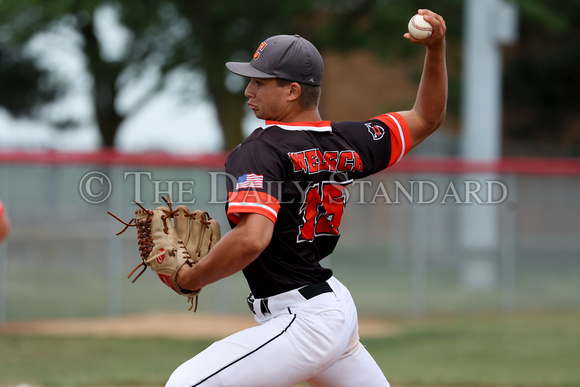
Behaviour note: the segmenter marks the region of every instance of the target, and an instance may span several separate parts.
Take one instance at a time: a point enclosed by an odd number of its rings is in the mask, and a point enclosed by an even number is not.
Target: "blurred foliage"
[[[259,43],[270,35],[299,33],[323,50],[330,49],[339,51],[368,50],[385,61],[394,61],[417,53],[418,46],[409,44],[401,38],[410,15],[420,8],[432,9],[445,17],[448,27],[448,43],[450,68],[450,115],[459,115],[463,0],[296,0],[288,2],[229,0],[32,0],[0,0],[0,79],[0,85],[10,92],[18,84],[18,92],[0,98],[0,104],[16,115],[34,114],[38,107],[63,95],[67,85],[47,70],[38,59],[26,55],[28,44],[42,33],[51,33],[73,41],[82,57],[91,82],[94,117],[101,131],[104,146],[112,147],[118,129],[123,121],[146,106],[150,100],[166,87],[173,74],[187,72],[201,73],[206,79],[203,92],[215,104],[223,133],[225,149],[231,149],[242,140],[241,124],[244,113],[243,81],[228,74],[223,63],[231,60],[248,60]],[[505,49],[505,113],[506,138],[527,141],[578,141],[577,130],[578,115],[573,107],[578,104],[580,75],[575,69],[580,50],[574,38],[579,34],[572,27],[573,18],[580,12],[580,0],[568,0],[554,3],[548,0],[517,0],[520,11],[520,40],[516,46]],[[121,36],[113,43],[120,48],[111,53],[104,28],[99,22],[103,14],[112,15]],[[143,85],[141,95],[126,106],[119,103],[120,95],[134,84]],[[185,96],[200,95],[199,85],[182,82],[181,91]]]
[[[48,71],[37,66],[33,58],[26,56],[17,48],[11,47],[0,42],[0,91],[0,106],[4,107],[17,117],[34,115],[36,106],[54,101],[62,95],[63,89],[62,85],[58,85]]]
[[[507,50],[506,55],[504,75],[505,139],[527,143],[546,144],[549,148],[561,143],[563,153],[572,156],[580,156],[580,72],[577,67],[580,60],[580,32],[575,27],[575,19],[580,13],[580,0],[569,0],[554,2],[539,0],[518,0],[520,11],[520,38],[516,46]]]
[[[94,116],[101,133],[104,146],[113,146],[115,134],[123,120],[146,105],[149,100],[163,87],[166,75],[179,64],[172,57],[174,43],[183,38],[182,30],[173,22],[176,16],[163,7],[164,2],[127,0],[120,1],[76,0],[55,0],[50,2],[38,0],[2,0],[0,4],[0,42],[5,42],[20,47],[21,52],[26,52],[29,43],[42,33],[52,34],[63,42],[72,40],[82,58],[92,82],[91,86]],[[122,51],[113,56],[108,52],[103,34],[97,26],[97,14],[107,10],[113,10],[118,22],[123,26],[125,44]],[[127,85],[138,81],[147,70],[158,74],[132,105],[122,110],[118,106],[119,95]],[[36,67],[40,70],[44,66],[37,57]]]

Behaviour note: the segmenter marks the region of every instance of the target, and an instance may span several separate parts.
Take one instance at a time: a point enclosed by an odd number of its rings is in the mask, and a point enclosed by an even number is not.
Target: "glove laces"
[[[127,277],[129,280],[140,267],[144,267],[131,282],[135,283],[146,270],[150,262],[167,253],[173,256],[176,252],[176,248],[171,251],[166,251],[162,249],[156,254],[150,257],[154,245],[151,230],[151,215],[153,215],[153,211],[146,208],[137,202],[133,202],[142,208],[136,211],[137,216],[128,222],[124,221],[110,211],[107,213],[126,226],[122,230],[116,233],[117,236],[122,234],[130,227],[136,227],[138,236],[138,245],[142,262],[137,265]],[[164,226],[163,230],[165,234],[168,234],[168,229],[167,220],[173,218],[177,212],[172,207],[171,201],[162,196],[162,198],[169,207],[168,211],[163,210],[164,214],[161,217]],[[188,303],[191,305],[188,310],[194,309],[194,314],[197,310],[199,295],[192,297],[188,297]],[[206,221],[200,215],[202,223],[208,227],[210,223]],[[184,248],[184,254],[186,258],[191,258],[188,251]],[[186,215],[196,220],[195,213]],[[190,261],[185,262],[190,266],[193,266]],[[183,245],[183,241],[178,241],[179,245]],[[210,220],[209,214],[205,213]],[[139,215],[150,215],[140,217]]]

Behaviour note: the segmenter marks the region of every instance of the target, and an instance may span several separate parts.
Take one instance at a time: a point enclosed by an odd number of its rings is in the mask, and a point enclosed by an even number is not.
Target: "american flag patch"
[[[252,173],[250,174],[245,174],[237,179],[236,190],[240,189],[253,188],[259,188],[259,189],[263,188],[263,175],[257,175]]]

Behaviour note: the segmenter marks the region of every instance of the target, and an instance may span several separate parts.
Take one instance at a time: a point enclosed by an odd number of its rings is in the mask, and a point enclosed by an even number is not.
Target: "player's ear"
[[[300,96],[302,92],[302,89],[300,84],[296,82],[292,82],[289,87],[288,98],[288,102],[297,100]]]

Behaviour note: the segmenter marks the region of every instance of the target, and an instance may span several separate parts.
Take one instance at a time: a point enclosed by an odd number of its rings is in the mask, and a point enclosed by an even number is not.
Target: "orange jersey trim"
[[[4,206],[3,202],[1,200],[0,202],[0,216],[2,216],[4,212],[5,207]]]
[[[403,158],[408,153],[411,148],[411,139],[410,130],[406,121],[399,113],[390,113],[375,117],[375,118],[386,124],[389,128],[391,143],[391,154],[388,166],[389,167],[395,164]]]
[[[267,193],[249,189],[251,190],[245,190],[233,192],[230,192],[228,196],[228,202],[227,217],[233,222],[237,224],[241,213],[255,213],[263,215],[275,223],[277,219],[277,215],[280,208],[280,204],[278,200]]]
[[[270,127],[275,126],[279,127],[285,130],[294,131],[304,131],[327,132],[332,132],[331,121],[311,121],[289,122],[266,121],[263,128],[266,129]]]

